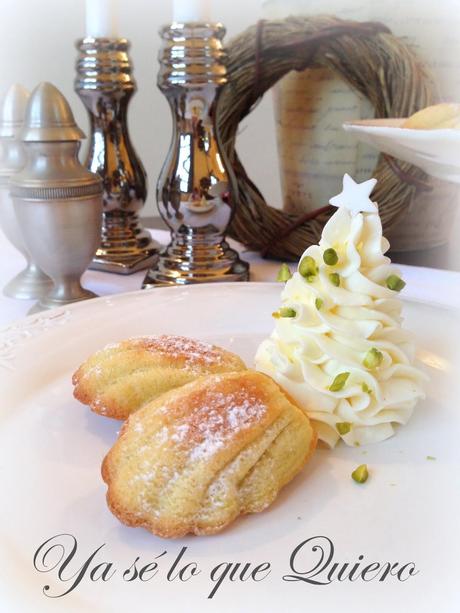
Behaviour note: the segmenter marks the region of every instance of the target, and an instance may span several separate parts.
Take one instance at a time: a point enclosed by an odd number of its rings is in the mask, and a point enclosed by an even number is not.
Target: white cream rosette
[[[261,344],[256,354],[256,367],[274,378],[297,402],[314,422],[320,438],[333,448],[341,436],[347,445],[360,445],[384,440],[394,434],[394,424],[406,424],[418,399],[424,397],[422,384],[425,377],[414,365],[414,345],[410,334],[401,328],[401,302],[398,298],[398,292],[387,287],[388,277],[399,274],[384,254],[390,245],[382,235],[382,227],[378,213],[355,213],[344,207],[338,210],[325,226],[320,243],[307,249],[301,259],[308,255],[314,259],[317,268],[315,274],[304,277],[298,271],[288,280],[282,293],[282,307],[289,308],[290,317],[280,316],[270,337]],[[335,265],[327,265],[322,257],[326,250],[333,248],[339,258]],[[330,274],[338,274],[339,287],[331,281]],[[334,386],[334,380],[341,374],[342,384]],[[368,358],[373,355],[379,357],[371,365]]]

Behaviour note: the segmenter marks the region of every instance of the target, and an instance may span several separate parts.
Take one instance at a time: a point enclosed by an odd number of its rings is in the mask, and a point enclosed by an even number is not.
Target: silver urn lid
[[[76,123],[69,104],[63,94],[51,83],[43,82],[38,85],[31,94],[27,108],[22,135],[22,139],[27,151],[27,162],[23,170],[13,176],[10,181],[11,196],[35,200],[60,200],[82,198],[102,194],[102,181],[99,175],[91,172],[80,163],[78,156],[80,141],[85,135]]]
[[[30,94],[22,85],[14,84],[8,90],[0,105],[0,188],[7,187],[10,176],[17,172],[24,166],[26,159],[24,145],[20,139],[20,135],[23,127],[25,113],[27,104]]]
[[[9,88],[1,104],[0,111],[0,139],[14,139],[19,137],[23,126],[26,109],[30,94],[22,85],[16,83]]]
[[[70,106],[63,94],[53,85],[48,82],[42,82],[33,90],[27,109],[24,129],[22,135],[22,140],[26,142],[38,142],[79,141],[86,137],[83,131],[77,126]]]

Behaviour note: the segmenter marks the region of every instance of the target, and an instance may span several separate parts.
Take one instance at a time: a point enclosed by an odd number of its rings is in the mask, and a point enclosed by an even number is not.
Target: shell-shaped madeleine
[[[219,531],[241,514],[261,511],[273,502],[281,488],[300,471],[316,445],[316,435],[305,413],[290,401],[278,385],[268,376],[249,370],[242,372],[208,376],[167,393],[130,416],[121,431],[118,439],[103,461],[102,475],[108,486],[107,499],[110,510],[124,523],[130,526],[142,526],[155,534],[165,537],[179,537],[188,534],[211,534]]]
[[[151,400],[170,390],[195,380],[202,375],[246,370],[246,366],[238,356],[222,348],[193,339],[170,335],[131,338],[108,346],[97,352],[82,364],[73,376],[74,396],[97,413],[117,419],[124,419]]]

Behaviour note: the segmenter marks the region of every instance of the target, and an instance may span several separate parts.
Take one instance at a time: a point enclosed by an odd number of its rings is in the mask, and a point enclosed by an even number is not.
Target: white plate
[[[274,284],[229,284],[139,292],[89,301],[64,310],[29,318],[9,328],[1,337],[0,356],[2,403],[0,414],[0,609],[2,613],[157,611],[189,612],[202,611],[262,612],[319,610],[329,612],[453,612],[459,610],[458,574],[460,497],[459,488],[459,324],[457,312],[426,304],[405,303],[406,325],[418,336],[419,354],[431,378],[427,400],[420,404],[411,422],[392,439],[372,447],[319,449],[305,471],[288,486],[271,508],[260,514],[241,518],[220,535],[169,541],[154,537],[144,530],[124,527],[108,511],[99,470],[102,458],[114,441],[120,424],[92,413],[72,398],[71,373],[90,353],[109,342],[138,334],[177,333],[212,341],[239,353],[250,365],[258,343],[272,328],[271,312],[278,306],[280,287]],[[320,586],[282,580],[290,571],[290,556],[297,545],[312,537],[328,537],[336,547],[332,563],[414,563],[419,573],[403,582],[392,576],[383,581],[346,580]],[[41,572],[33,568],[34,553],[44,541],[62,533],[74,535],[79,545],[75,555],[61,576],[69,580],[99,546],[103,545],[88,568],[110,561],[116,573],[107,581],[91,581],[87,573],[76,588],[64,596],[74,580],[60,581],[54,566],[62,553],[56,546],[45,559],[36,560]],[[271,563],[271,573],[262,581],[224,581],[212,599],[207,598],[214,586],[209,576],[212,568],[223,562]],[[123,573],[138,556],[138,569],[163,552],[158,573],[148,582],[123,581]],[[167,571],[183,546],[187,547],[182,565],[195,561],[202,572],[186,582],[167,580]],[[319,561],[321,550],[311,551],[311,541],[297,553],[296,572],[305,572]],[[366,485],[358,485],[349,478],[353,468],[365,461],[372,475]],[[59,538],[69,548],[71,537]],[[325,572],[315,579],[325,581]]]
[[[408,129],[400,128],[405,119],[374,119],[349,122],[342,125],[345,130],[354,134],[356,138],[376,148],[380,151],[417,166],[434,177],[448,181],[460,183],[460,130],[452,129],[434,129],[430,130]]]

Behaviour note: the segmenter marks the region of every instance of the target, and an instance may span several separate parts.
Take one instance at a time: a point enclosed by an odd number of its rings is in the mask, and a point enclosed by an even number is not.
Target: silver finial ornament
[[[30,95],[28,91],[20,84],[13,84],[7,92],[3,100],[1,108],[0,127],[0,138],[7,138],[16,139],[22,130],[27,103]]]
[[[145,202],[147,194],[146,174],[142,164],[135,151],[129,137],[127,122],[127,111],[130,100],[136,90],[136,84],[132,74],[132,66],[129,56],[129,42],[123,38],[86,38],[77,42],[78,56],[76,67],[75,89],[87,109],[90,120],[89,148],[86,164],[89,169],[102,177],[104,189],[103,200],[104,205],[101,243],[90,268],[123,274],[130,274],[138,270],[149,267],[160,247],[141,226],[138,215]]]
[[[33,91],[28,104],[23,133],[23,139],[27,153],[27,161],[24,169],[12,178],[10,184],[16,212],[27,248],[39,266],[54,281],[54,286],[49,293],[40,299],[34,311],[63,305],[96,296],[82,287],[79,279],[88,266],[99,244],[102,213],[102,183],[99,177],[82,166],[78,159],[80,140],[84,135],[75,122],[71,109],[62,93],[50,83],[42,83]]]
[[[20,139],[20,135],[23,125],[25,112],[30,93],[19,84],[14,84],[9,89],[3,100],[0,111],[0,226],[8,239],[13,245],[24,257],[27,263],[26,268],[8,282],[2,292],[7,296],[20,299],[36,299],[48,291],[52,285],[52,281],[40,270],[32,260],[26,248],[10,194],[9,181],[12,175],[18,172],[24,165],[26,159],[23,144]]]
[[[159,58],[160,62],[158,85],[167,98],[173,113],[173,140],[157,185],[157,202],[161,216],[171,231],[171,242],[161,254],[147,274],[143,287],[148,288],[163,285],[178,285],[207,282],[244,281],[248,279],[248,264],[240,259],[236,251],[230,249],[225,239],[225,234],[232,217],[237,200],[236,182],[231,168],[221,147],[215,123],[216,109],[221,89],[227,82],[226,55],[222,42],[225,30],[221,24],[195,23],[184,24],[174,23],[161,29],[163,43]]]

